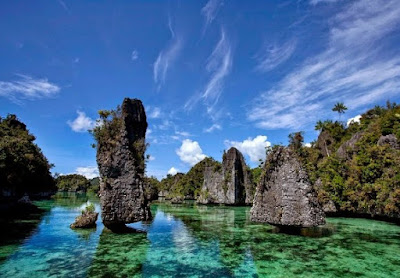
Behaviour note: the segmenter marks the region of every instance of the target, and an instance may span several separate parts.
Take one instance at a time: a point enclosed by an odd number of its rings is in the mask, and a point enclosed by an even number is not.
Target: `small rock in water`
[[[90,212],[86,211],[76,218],[74,223],[69,226],[73,229],[78,228],[92,228],[96,226],[96,222],[98,217],[98,213],[96,212]]]

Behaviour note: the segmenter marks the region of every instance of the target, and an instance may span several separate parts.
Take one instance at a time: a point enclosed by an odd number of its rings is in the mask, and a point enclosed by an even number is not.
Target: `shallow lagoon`
[[[46,210],[33,230],[20,240],[6,241],[0,247],[0,277],[7,277],[258,277],[400,277],[400,226],[384,222],[362,219],[328,218],[326,225],[319,228],[302,230],[299,234],[290,234],[280,233],[275,227],[265,224],[257,224],[249,221],[249,207],[199,206],[192,203],[182,205],[152,204],[153,221],[146,223],[137,223],[129,226],[148,232],[132,234],[113,234],[104,229],[99,217],[96,229],[79,231],[71,230],[69,226],[87,202],[95,203],[98,211],[98,198],[81,195],[66,195],[58,195],[55,200],[38,202],[38,205]]]

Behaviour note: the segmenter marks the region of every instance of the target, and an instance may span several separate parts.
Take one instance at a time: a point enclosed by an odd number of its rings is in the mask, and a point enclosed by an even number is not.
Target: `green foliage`
[[[103,148],[110,148],[116,144],[120,136],[122,124],[122,119],[121,115],[122,111],[119,105],[116,110],[102,110],[98,111],[100,118],[97,122],[96,126],[90,132],[93,136],[97,143],[97,145]]]
[[[56,185],[58,189],[58,191],[73,192],[86,192],[90,187],[91,189],[91,182],[84,176],[76,174],[71,174],[69,175],[62,175],[57,177],[55,181],[56,181]]]
[[[98,177],[94,177],[96,178],[93,178],[89,180],[90,184],[91,185],[87,188],[87,192],[98,193],[100,188],[100,178]]]
[[[0,189],[8,191],[13,195],[19,196],[25,193],[32,194],[43,192],[55,191],[54,181],[50,174],[51,165],[43,154],[40,148],[34,143],[35,137],[27,130],[26,125],[17,119],[16,115],[9,114],[6,118],[0,118]]]
[[[95,205],[92,203],[90,203],[90,204],[86,206],[84,210],[82,210],[82,214],[93,213],[95,212]]]
[[[400,105],[389,103],[386,108],[377,106],[362,115],[360,124],[352,124],[347,128],[337,122],[318,122],[316,128],[323,127],[319,130],[327,130],[335,139],[334,151],[332,156],[323,158],[317,149],[311,148],[304,148],[304,155],[303,162],[313,183],[320,177],[323,187],[317,188],[320,201],[332,200],[340,210],[352,212],[393,216],[400,214],[400,150],[393,149],[388,145],[378,146],[377,142],[382,135],[394,134],[399,141],[400,135]],[[350,159],[340,159],[335,154],[340,145],[347,141],[358,131],[362,131],[362,138],[355,144],[356,151],[352,153]]]
[[[252,180],[255,186],[258,184],[261,178],[262,171],[262,167],[255,167],[257,168],[250,169],[252,178]]]
[[[158,199],[158,195],[160,186],[160,181],[159,183],[158,179],[153,176],[149,177],[145,177],[145,188],[144,190],[148,200],[154,200]]]
[[[195,165],[185,174],[179,173],[174,176],[169,175],[161,181],[159,186],[159,190],[165,190],[169,192],[170,197],[183,197],[187,198],[194,199],[200,194],[200,190],[203,184],[204,180],[204,171],[206,167],[212,167],[214,172],[221,171],[221,163],[211,158],[207,157]]]
[[[297,132],[289,134],[289,146],[290,146],[295,150],[299,150],[302,148],[304,141],[303,132],[301,131],[302,132]]]

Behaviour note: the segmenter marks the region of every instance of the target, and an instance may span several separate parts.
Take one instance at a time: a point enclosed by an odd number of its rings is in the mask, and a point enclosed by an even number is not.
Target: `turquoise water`
[[[328,218],[326,225],[319,228],[302,230],[295,234],[280,233],[274,226],[249,222],[249,207],[198,206],[194,204],[179,205],[157,204],[152,205],[153,221],[146,223],[137,223],[131,226],[146,232],[131,234],[113,234],[104,229],[99,217],[96,229],[86,230],[71,230],[69,226],[87,203],[94,203],[99,212],[98,198],[81,195],[58,195],[55,200],[38,203],[45,211],[30,232],[18,240],[5,240],[0,248],[0,277],[286,277],[400,277],[400,226],[384,222],[362,219]]]

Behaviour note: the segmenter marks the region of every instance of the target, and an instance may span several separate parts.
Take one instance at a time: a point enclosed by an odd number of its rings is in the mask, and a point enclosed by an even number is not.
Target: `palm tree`
[[[342,113],[343,115],[348,108],[344,105],[344,103],[343,102],[340,102],[336,103],[332,109],[332,111],[338,112],[339,114],[339,118],[340,120]]]
[[[319,131],[323,131],[321,130],[323,129],[325,125],[324,122],[323,122],[320,120],[316,123],[315,130]]]

